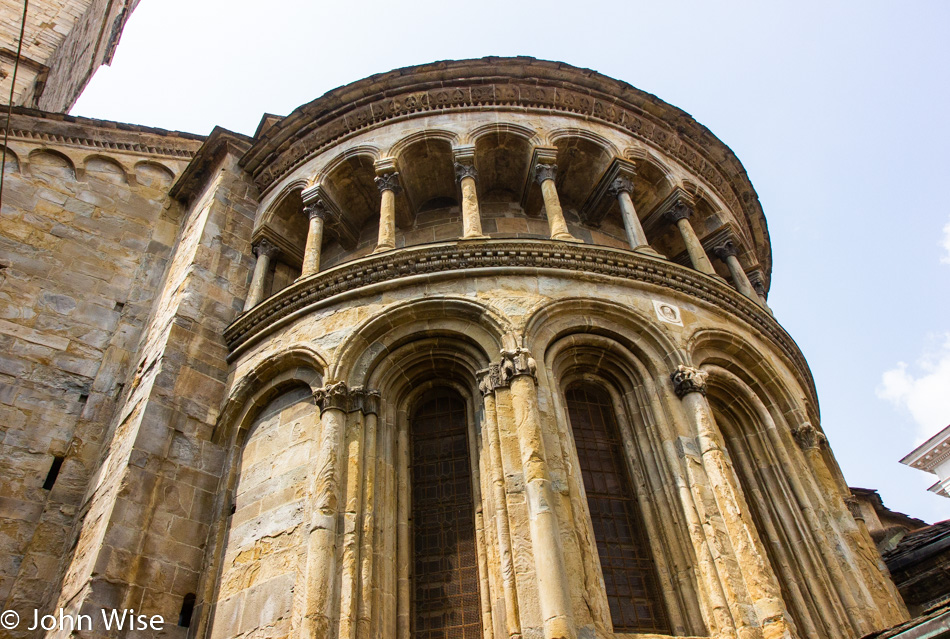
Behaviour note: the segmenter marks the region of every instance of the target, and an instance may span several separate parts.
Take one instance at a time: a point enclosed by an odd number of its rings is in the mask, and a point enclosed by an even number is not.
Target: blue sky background
[[[937,477],[900,465],[897,460],[950,422],[950,206],[947,195],[950,172],[950,2],[600,2],[497,2],[302,2],[290,0],[143,0],[129,21],[111,68],[101,68],[74,109],[73,114],[207,134],[216,125],[252,135],[263,112],[283,114],[337,86],[398,67],[444,59],[526,54],[589,68],[628,82],[690,113],[733,149],[747,170],[763,204],[772,238],[774,267],[770,306],[809,360],[818,388],[823,426],[850,485],[878,489],[888,507],[931,521],[950,518],[950,500],[925,492]]]

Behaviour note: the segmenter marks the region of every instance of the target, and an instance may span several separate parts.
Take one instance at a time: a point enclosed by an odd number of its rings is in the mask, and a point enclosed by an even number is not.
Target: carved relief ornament
[[[698,392],[705,396],[706,392],[706,382],[708,378],[708,373],[696,368],[690,367],[683,365],[679,365],[676,370],[671,375],[671,379],[674,385],[674,390],[678,397],[683,398],[689,393]]]
[[[501,378],[505,385],[509,384],[514,377],[521,376],[529,376],[536,379],[537,375],[537,366],[536,361],[532,358],[528,349],[522,348],[511,350],[501,350],[502,359],[500,364],[501,374]]]
[[[395,195],[400,192],[401,188],[399,184],[399,172],[388,172],[375,177],[375,183],[380,192],[381,193],[386,190],[392,191]]]
[[[548,180],[554,180],[557,172],[557,164],[539,163],[535,165],[535,179],[539,185]]]
[[[803,451],[813,449],[820,448],[827,440],[824,434],[819,431],[809,422],[805,422],[799,427],[792,429],[792,434],[797,444]]]
[[[321,411],[334,409],[346,412],[354,412],[359,411],[365,414],[378,414],[380,399],[380,391],[368,390],[361,386],[349,389],[344,381],[327,384],[313,392],[314,398]]]
[[[608,194],[613,197],[617,197],[621,193],[633,194],[634,190],[633,182],[628,177],[620,176],[613,180],[608,188]]]
[[[477,171],[473,163],[455,162],[454,167],[457,181],[460,181],[468,177],[473,179],[477,179]]]
[[[328,210],[323,200],[317,200],[308,204],[303,207],[303,211],[309,220],[316,218],[326,221],[328,217]]]

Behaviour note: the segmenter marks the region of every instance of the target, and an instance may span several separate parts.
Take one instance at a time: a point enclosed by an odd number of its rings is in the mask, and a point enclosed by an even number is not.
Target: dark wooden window
[[[566,394],[567,406],[581,469],[607,594],[614,631],[669,633],[669,627],[659,591],[654,563],[641,519],[625,457],[625,450],[620,437],[610,396],[604,389],[588,383],[569,386]]]
[[[412,458],[411,464],[413,541],[414,545],[412,631],[413,639],[482,639],[475,537],[473,491],[465,405],[459,394],[447,389],[438,389],[423,396],[413,413],[411,424]]]

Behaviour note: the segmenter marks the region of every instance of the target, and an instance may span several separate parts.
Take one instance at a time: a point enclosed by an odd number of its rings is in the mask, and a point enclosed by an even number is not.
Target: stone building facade
[[[127,608],[166,619],[163,631],[82,630],[81,636],[413,638],[860,637],[906,620],[907,614],[821,432],[816,391],[805,359],[766,306],[772,260],[765,218],[745,170],[727,147],[688,115],[651,95],[591,71],[525,57],[433,63],[377,75],[330,92],[284,117],[265,116],[253,138],[217,129],[207,139],[19,109],[15,113],[0,236],[0,418],[5,427],[0,452],[0,589],[6,608],[89,614]]]
[[[9,102],[14,78],[13,104],[53,112],[67,112],[73,105],[100,65],[110,65],[126,22],[140,0],[19,0],[0,3],[0,48],[0,100],[5,105]],[[24,36],[18,65],[14,74],[21,24]],[[24,23],[24,4],[28,4]]]

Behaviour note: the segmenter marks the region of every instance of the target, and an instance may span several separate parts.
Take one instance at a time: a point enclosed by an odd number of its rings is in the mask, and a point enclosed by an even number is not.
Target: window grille
[[[481,639],[482,633],[474,526],[474,509],[465,404],[455,392],[444,389],[426,395],[414,413],[411,425],[412,449],[411,475],[412,485],[412,521],[414,552],[412,635],[414,639]]]
[[[624,457],[625,450],[620,437],[610,396],[606,391],[590,384],[571,386],[566,393],[567,406],[581,469],[613,624],[615,631],[670,633],[663,603],[660,597],[655,568]]]

